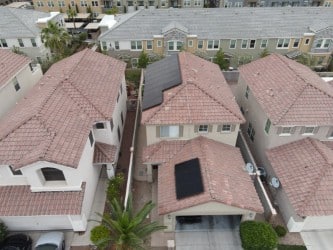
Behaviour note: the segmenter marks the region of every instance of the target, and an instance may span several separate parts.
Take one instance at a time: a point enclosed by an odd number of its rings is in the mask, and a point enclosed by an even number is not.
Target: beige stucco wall
[[[0,88],[0,119],[25,95],[26,95],[29,90],[39,81],[42,76],[42,72],[39,64],[32,73],[28,64],[22,68],[17,74],[12,76],[10,80],[1,87]],[[15,90],[13,82],[15,77],[16,77],[21,88],[17,91]]]
[[[170,139],[171,140],[187,140],[192,139],[198,136],[205,136],[208,138],[227,144],[234,146],[235,146],[238,134],[239,126],[239,124],[237,124],[234,131],[232,132],[217,132],[218,124],[213,124],[212,131],[213,132],[201,133],[195,132],[194,127],[194,125],[182,125],[183,127],[183,136],[178,138]],[[147,145],[150,145],[161,141],[162,140],[168,140],[168,138],[160,138],[156,136],[156,126],[152,125],[146,125]]]

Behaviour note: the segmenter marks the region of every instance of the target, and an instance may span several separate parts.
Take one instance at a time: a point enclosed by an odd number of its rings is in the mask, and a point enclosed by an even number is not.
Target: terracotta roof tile
[[[52,192],[30,192],[30,186],[18,185],[20,186],[0,186],[0,198],[1,202],[0,211],[0,216],[25,216],[48,215],[81,215],[81,209],[85,191],[85,183],[83,183],[81,191]]]
[[[333,179],[333,142],[321,142],[315,139],[310,138],[307,138],[274,148],[267,151],[267,155],[275,172],[281,183],[282,188],[286,193],[293,207],[298,215],[303,216],[320,216],[333,215],[333,191],[332,187]]]
[[[248,85],[251,91],[268,116],[275,125],[328,125],[333,124],[333,88],[329,87],[317,74],[307,67],[276,53],[260,59],[240,67],[240,75]]]
[[[0,64],[1,68],[0,75],[0,89],[9,80],[14,76],[21,70],[31,62],[31,60],[25,56],[19,55],[10,51],[11,50],[4,49],[0,49]]]
[[[241,113],[233,95],[221,71],[217,65],[187,52],[183,52],[178,54],[182,80],[181,84],[163,92],[163,103],[159,105],[143,111],[142,116],[142,124],[189,124],[206,122],[211,124],[223,122],[234,123],[242,123],[245,121]]]
[[[93,163],[95,164],[110,163],[114,162],[116,152],[117,148],[116,146],[98,142],[96,142],[95,145],[94,156]]]
[[[244,168],[245,164],[238,148],[208,139],[204,137],[199,137],[186,141],[163,141],[147,147],[144,153],[144,162],[149,162],[160,161],[162,164],[158,171],[158,210],[159,214],[164,214],[194,206],[208,202],[214,201],[241,208],[258,212],[263,212],[263,208],[260,202],[252,181],[250,177]],[[178,200],[176,198],[174,169],[174,165],[194,158],[199,158],[204,188],[204,192],[200,194]]]
[[[118,93],[124,75],[125,63],[93,51],[86,49],[53,65],[36,85],[32,89],[0,122],[0,164],[11,164],[15,169],[36,161],[44,160],[76,168],[79,161],[90,130],[96,121],[105,121],[110,120],[115,106]]]

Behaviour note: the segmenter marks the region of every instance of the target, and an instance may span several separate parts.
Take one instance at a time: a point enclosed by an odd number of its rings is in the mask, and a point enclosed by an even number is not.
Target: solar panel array
[[[144,111],[155,106],[160,105],[163,101],[163,91],[178,85],[181,84],[181,76],[179,64],[178,55],[176,54],[165,58],[152,64],[148,66],[145,74],[144,89],[142,108]]]
[[[194,158],[194,159],[189,160],[175,165],[175,171],[176,195],[177,199],[180,199],[192,196],[203,192],[204,190],[201,172],[199,159],[198,158]]]

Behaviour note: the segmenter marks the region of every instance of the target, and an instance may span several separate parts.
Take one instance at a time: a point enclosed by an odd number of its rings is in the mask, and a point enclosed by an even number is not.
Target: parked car
[[[32,239],[27,235],[23,234],[19,233],[21,234],[14,234],[9,236],[5,238],[1,247],[1,250],[31,250],[32,248]]]
[[[64,234],[63,232],[59,232],[53,231],[55,232],[49,232],[41,235],[37,241],[35,247],[36,250],[65,250],[65,243]]]

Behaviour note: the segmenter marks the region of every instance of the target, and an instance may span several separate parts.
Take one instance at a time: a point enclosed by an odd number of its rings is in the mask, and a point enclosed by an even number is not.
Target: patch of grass
[[[278,250],[305,250],[308,249],[304,246],[298,245],[285,245],[279,244],[278,246]]]

